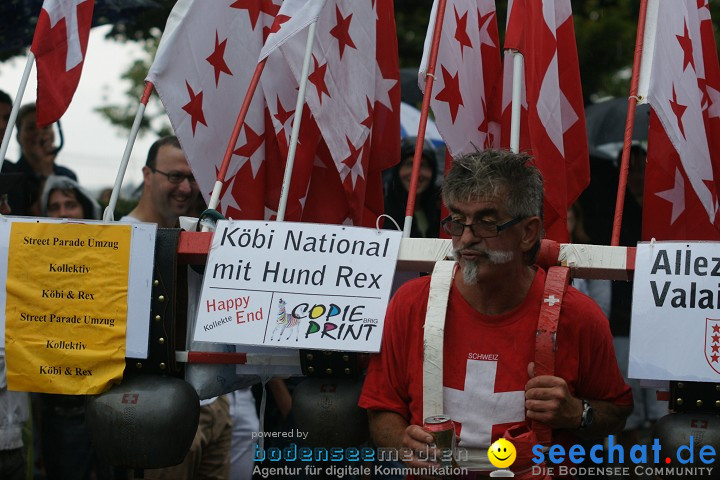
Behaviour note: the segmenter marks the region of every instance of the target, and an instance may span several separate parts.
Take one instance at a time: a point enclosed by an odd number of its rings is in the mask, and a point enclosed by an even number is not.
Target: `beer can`
[[[454,423],[449,416],[443,415],[427,417],[424,421],[423,428],[433,436],[436,449],[437,461],[443,467],[455,467],[456,465],[453,455],[456,444],[456,436]]]

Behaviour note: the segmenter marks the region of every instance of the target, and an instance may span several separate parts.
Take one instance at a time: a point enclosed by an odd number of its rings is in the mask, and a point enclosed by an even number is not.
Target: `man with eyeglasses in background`
[[[456,264],[448,298],[442,348],[437,354],[443,356],[442,392],[424,391],[423,370],[424,328],[432,276],[418,278],[402,285],[387,308],[381,351],[372,358],[359,405],[368,410],[371,434],[377,446],[425,453],[434,438],[422,428],[424,395],[442,395],[444,414],[454,420],[460,447],[466,449],[469,461],[460,465],[479,472],[488,472],[488,447],[511,429],[514,435],[535,420],[553,428],[552,444],[572,445],[578,442],[577,436],[598,438],[620,430],[632,408],[632,395],[617,367],[608,323],[600,308],[589,298],[570,286],[562,301],[556,337],[555,375],[534,376],[536,336],[547,274],[534,264],[540,246],[543,220],[543,179],[527,155],[488,149],[455,159],[444,181],[441,195],[451,214],[440,225],[451,236]],[[529,469],[528,461],[534,454],[516,442],[518,459],[512,469]],[[427,468],[432,465],[415,454],[406,464],[414,468]]]
[[[166,136],[158,140],[150,147],[143,173],[144,182],[143,189],[139,203],[129,214],[121,218],[121,221],[157,223],[159,228],[173,228],[178,226],[178,220],[180,216],[187,215],[199,195],[199,189],[186,158],[176,136]]]
[[[199,188],[176,136],[166,136],[158,140],[150,147],[143,171],[144,182],[141,197],[137,207],[126,216],[122,217],[120,221],[157,223],[159,228],[174,228],[178,226],[179,217],[188,214],[197,200]],[[150,480],[166,480],[204,478],[227,478],[228,473],[232,430],[228,399],[223,396],[201,401],[199,425],[191,447],[182,463],[176,466],[158,469],[148,469],[144,471],[144,478]]]

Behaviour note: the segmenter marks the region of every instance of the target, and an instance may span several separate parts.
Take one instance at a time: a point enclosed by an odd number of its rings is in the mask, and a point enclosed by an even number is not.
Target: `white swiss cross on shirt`
[[[461,423],[461,445],[468,447],[488,447],[491,443],[492,425],[523,421],[525,417],[524,401],[525,391],[494,392],[495,381],[497,368],[497,361],[483,361],[468,359],[466,367],[466,375],[463,391],[444,386],[444,398],[445,410],[452,420]]]

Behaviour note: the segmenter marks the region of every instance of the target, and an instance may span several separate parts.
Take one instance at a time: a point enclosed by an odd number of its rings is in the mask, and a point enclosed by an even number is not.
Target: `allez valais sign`
[[[198,310],[195,334],[195,341],[350,351],[379,351],[383,324],[397,259],[401,237],[401,232],[345,226],[284,222],[243,221],[219,221],[217,226],[208,258]]]
[[[720,378],[720,244],[716,242],[655,242],[637,244],[633,293],[629,374],[631,378],[662,380],[676,380],[717,382]]]

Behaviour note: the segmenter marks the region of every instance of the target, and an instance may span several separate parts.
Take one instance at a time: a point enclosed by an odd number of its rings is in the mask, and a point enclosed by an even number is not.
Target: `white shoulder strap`
[[[432,416],[444,414],[443,397],[443,347],[444,329],[449,293],[452,284],[455,267],[455,261],[438,261],[435,265],[432,275],[424,328],[423,379],[423,419]]]

